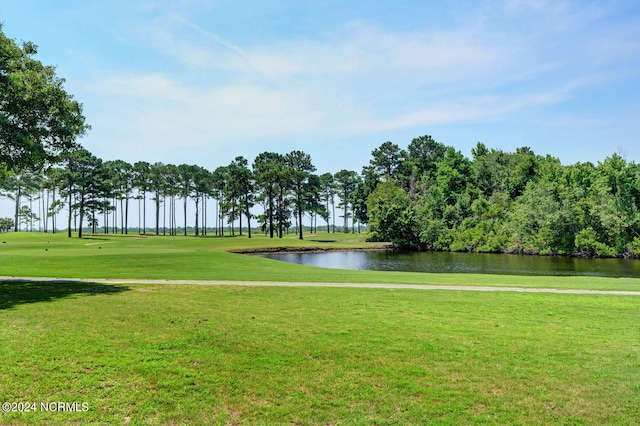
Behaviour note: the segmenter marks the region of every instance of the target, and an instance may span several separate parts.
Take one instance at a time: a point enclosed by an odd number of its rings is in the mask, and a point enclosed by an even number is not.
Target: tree
[[[29,197],[32,193],[38,189],[36,185],[36,172],[28,170],[21,171],[9,174],[4,185],[7,191],[2,194],[13,200],[15,204],[14,213],[14,232],[18,232],[18,227],[21,222],[20,219],[20,210],[22,206],[22,201],[25,196]]]
[[[165,187],[165,168],[164,164],[160,162],[157,162],[150,166],[149,175],[149,189],[154,192],[154,198],[156,209],[155,208],[156,226],[156,235],[159,235],[160,211],[160,206],[162,202],[161,198]]]
[[[326,220],[327,232],[328,234],[330,232],[329,219],[329,204],[330,200],[333,206],[334,202],[334,198],[336,193],[336,189],[334,181],[334,176],[330,173],[325,173],[319,176],[319,181],[320,195],[326,204],[326,209],[327,215],[325,219]],[[335,215],[335,211],[334,213],[331,217]]]
[[[150,171],[151,167],[148,162],[140,161],[133,164],[133,184],[137,189],[139,196],[139,200],[141,199],[143,203],[142,208],[142,233],[146,234],[146,193],[150,188]],[[139,204],[139,212],[141,210]]]
[[[84,148],[80,148],[64,153],[62,158],[65,165],[65,183],[68,199],[69,214],[68,221],[68,236],[71,237],[71,222],[73,210],[77,210],[79,216],[78,237],[82,239],[82,234],[83,222],[87,208],[90,210],[97,208],[99,201],[104,195],[106,191],[104,183],[107,179],[107,175],[103,166],[102,160],[96,157]],[[75,197],[75,203],[71,202],[73,197]]]
[[[356,172],[343,169],[334,175],[334,177],[337,189],[337,193],[341,201],[344,213],[344,224],[343,231],[348,234],[348,226],[349,206],[352,202],[352,195],[357,186],[358,176]]]
[[[47,177],[47,182],[48,188],[51,192],[51,202],[48,207],[46,215],[52,219],[52,233],[56,233],[57,227],[57,214],[61,211],[64,206],[64,200],[57,198],[56,194],[59,189],[64,187],[64,169],[57,167],[50,167],[45,170]]]
[[[293,151],[285,156],[285,163],[288,167],[291,184],[293,191],[293,203],[297,212],[298,222],[298,231],[299,239],[303,240],[302,223],[302,217],[303,211],[308,203],[308,195],[305,190],[312,172],[316,170],[311,161],[311,157],[307,154],[301,151]]]
[[[128,234],[128,223],[129,201],[131,197],[131,192],[134,186],[135,177],[132,165],[122,160],[117,160],[113,161],[108,161],[103,164],[109,174],[112,185],[113,192],[116,198],[120,203],[121,234],[122,233]]]
[[[187,200],[192,194],[194,187],[194,167],[186,164],[182,164],[177,166],[178,178],[178,182],[181,196],[183,200],[184,228],[184,235],[187,236]]]
[[[353,193],[353,212],[358,222],[368,223],[369,221],[367,202],[368,197],[375,189],[381,181],[381,177],[375,171],[374,167],[370,166],[364,166],[362,172],[361,178],[359,178],[355,189]]]
[[[20,209],[18,214],[19,220],[20,218],[20,223],[24,225],[23,229],[28,231],[32,231],[33,226],[33,222],[39,220],[38,216],[34,213],[30,207],[24,204]]]
[[[388,175],[395,180],[398,181],[400,167],[406,156],[406,152],[400,149],[398,145],[388,141],[383,143],[380,147],[373,150],[372,153],[372,159],[370,160],[370,164],[374,169],[376,173],[380,176]]]
[[[180,187],[178,167],[172,164],[167,164],[163,166],[164,186],[162,191],[164,200],[163,203],[166,211],[166,197],[169,197],[169,231],[170,235],[177,235],[176,210],[176,202],[175,204],[176,197],[180,195]],[[166,234],[166,222],[163,225],[163,230]],[[165,216],[165,221],[166,219],[166,213]]]
[[[263,152],[257,156],[253,163],[253,170],[256,181],[256,187],[260,193],[259,200],[264,202],[265,217],[264,226],[267,230],[271,239],[274,235],[274,218],[277,218],[276,208],[279,203],[278,199],[281,187],[280,184],[282,171],[284,167],[284,157],[279,154],[271,152]]]
[[[14,226],[14,220],[11,218],[0,218],[0,232],[6,232],[13,228]]]
[[[225,200],[229,191],[227,189],[229,183],[228,174],[228,167],[224,166],[220,166],[211,173],[212,193],[217,202],[217,207],[216,218],[217,222],[216,227],[216,235],[219,231],[224,236],[224,228],[223,221]]]
[[[254,193],[254,183],[252,171],[248,167],[248,162],[243,156],[239,156],[228,166],[229,175],[232,197],[239,199],[243,207],[242,208],[247,220],[248,238],[251,238],[251,216],[250,209],[253,205]],[[240,235],[242,235],[242,222],[240,222]]]
[[[487,197],[496,191],[508,193],[512,200],[521,195],[529,181],[534,180],[538,173],[537,166],[541,158],[537,157],[528,147],[517,148],[516,153],[509,153],[499,150],[489,149],[483,144],[479,142],[472,151],[474,159],[472,167],[473,179],[477,186]]]
[[[329,215],[328,208],[323,204],[323,200],[321,192],[321,177],[315,174],[311,174],[308,179],[303,188],[304,200],[304,210],[308,212],[311,220],[311,233],[317,233],[317,218],[318,216],[322,217],[325,222],[328,223]]]
[[[57,155],[64,151],[76,147],[75,141],[77,137],[84,135],[89,128],[82,113],[82,105],[63,89],[64,80],[56,76],[54,67],[44,65],[33,57],[37,54],[37,45],[26,41],[20,46],[13,40],[6,37],[0,26],[0,169],[20,170],[28,167],[37,168],[47,162],[55,162]]]
[[[418,226],[409,195],[394,183],[391,179],[387,177],[387,180],[379,184],[369,197],[367,201],[370,216],[368,241],[390,241],[404,248],[418,248],[420,244]]]
[[[199,222],[200,202],[205,194],[209,191],[211,174],[204,168],[197,166],[192,166],[193,190],[193,198],[195,206],[195,235],[199,236]],[[204,210],[204,201],[201,208]],[[204,218],[203,220],[203,228],[204,226]]]
[[[444,155],[447,147],[441,143],[434,141],[430,135],[425,135],[413,139],[409,145],[407,159],[415,169],[414,176],[419,177],[425,175],[432,175],[436,169],[436,165]]]
[[[640,188],[638,184],[639,174],[638,166],[628,162],[618,154],[614,154],[598,164],[596,170],[597,176],[592,187],[594,197],[591,212],[599,221],[599,234],[605,236],[607,244],[615,248],[616,252],[623,252],[634,237],[640,237]]]

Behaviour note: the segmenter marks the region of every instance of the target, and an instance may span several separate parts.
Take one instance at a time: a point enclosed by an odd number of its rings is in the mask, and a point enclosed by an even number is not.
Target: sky
[[[101,159],[196,164],[212,170],[242,155],[251,162],[262,151],[288,152],[298,149],[310,154],[319,173],[348,169],[358,171],[370,161],[371,151],[388,140],[405,148],[415,136],[428,135],[470,157],[472,148],[480,141],[488,147],[510,151],[528,145],[536,154],[557,156],[563,164],[588,161],[596,163],[617,151],[631,161],[640,162],[640,2],[621,0],[603,2],[550,0],[432,1],[416,0],[392,1],[277,0],[263,1],[199,0],[0,0],[0,21],[7,36],[39,45],[37,60],[55,66],[67,89],[83,106],[91,131],[79,142]]]

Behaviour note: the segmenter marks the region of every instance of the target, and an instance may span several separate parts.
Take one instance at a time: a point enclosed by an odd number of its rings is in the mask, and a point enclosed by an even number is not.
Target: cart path
[[[514,287],[471,286],[404,284],[398,284],[348,283],[310,282],[283,282],[261,281],[236,281],[180,280],[134,279],[96,279],[41,277],[28,277],[0,276],[0,282],[39,282],[62,283],[81,283],[116,284],[148,284],[161,285],[165,284],[172,285],[176,284],[183,285],[208,285],[219,286],[223,285],[248,286],[256,287],[265,286],[294,287],[327,287],[360,288],[400,289],[429,290],[468,291],[496,292],[546,293],[565,294],[621,295],[626,296],[640,296],[640,291],[593,290],[579,289],[536,288]]]

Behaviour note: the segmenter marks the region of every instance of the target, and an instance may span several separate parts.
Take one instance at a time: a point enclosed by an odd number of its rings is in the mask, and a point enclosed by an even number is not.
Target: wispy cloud
[[[608,32],[609,38],[595,39],[583,30],[604,14],[602,10],[591,7],[579,8],[569,2],[534,1],[528,2],[509,0],[500,7],[474,10],[467,21],[447,27],[392,29],[361,21],[345,22],[320,34],[272,37],[263,41],[240,40],[224,27],[172,8],[164,12],[160,9],[123,32],[126,41],[155,54],[168,68],[137,70],[113,70],[99,73],[86,87],[106,105],[117,105],[123,113],[101,123],[110,128],[127,128],[128,139],[141,141],[148,137],[168,148],[180,140],[180,146],[202,147],[212,143],[242,144],[261,139],[294,140],[302,135],[311,135],[315,138],[369,134],[404,129],[494,121],[528,109],[561,104],[578,96],[587,88],[606,83],[609,74],[591,63],[588,52],[614,45],[624,37],[624,33]],[[638,45],[629,40],[618,48],[633,53]],[[521,32],[510,26],[522,26],[530,31]],[[471,19],[479,13],[484,19]],[[122,115],[131,119],[121,123]]]

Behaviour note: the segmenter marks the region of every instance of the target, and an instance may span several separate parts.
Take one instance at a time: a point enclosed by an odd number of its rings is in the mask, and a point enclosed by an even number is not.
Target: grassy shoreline
[[[259,235],[249,239],[245,237],[165,237],[129,235],[97,235],[79,239],[57,234],[10,233],[1,235],[4,243],[0,245],[0,275],[71,278],[166,279],[241,281],[334,282],[451,285],[467,285],[602,290],[640,291],[640,278],[617,278],[574,276],[533,276],[470,274],[448,274],[404,272],[339,270],[298,265],[247,255],[234,253],[230,251],[271,250],[282,248],[308,250],[319,247],[325,250],[382,249],[384,244],[364,243],[364,235],[342,234],[320,234],[301,241],[294,236],[272,240]]]

